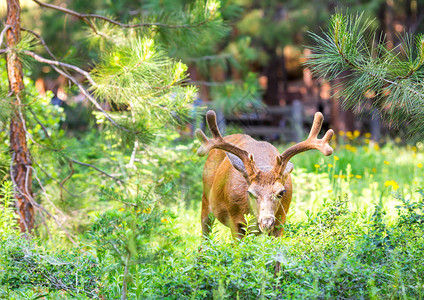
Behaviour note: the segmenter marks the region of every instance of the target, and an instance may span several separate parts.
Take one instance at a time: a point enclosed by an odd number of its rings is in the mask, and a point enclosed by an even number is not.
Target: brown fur
[[[292,183],[290,174],[293,169],[293,164],[288,161],[294,156],[302,152],[314,149],[321,151],[325,155],[330,155],[334,152],[329,143],[334,133],[330,128],[322,139],[318,139],[324,116],[319,111],[315,114],[313,124],[308,138],[304,141],[289,147],[280,155],[277,149],[269,143],[257,141],[247,135],[239,134],[222,137],[219,131],[216,121],[216,114],[212,111],[208,111],[206,115],[207,122],[212,134],[213,138],[209,139],[200,129],[196,129],[196,136],[202,143],[197,152],[199,156],[208,155],[203,174],[203,181],[204,189],[202,199],[202,207],[201,218],[203,235],[208,236],[213,220],[210,215],[215,216],[220,222],[231,228],[234,237],[244,236],[243,224],[246,224],[245,215],[250,214],[255,215],[260,231],[278,236],[283,232],[282,227],[285,223],[292,196]]]
[[[251,209],[249,205],[248,192],[249,184],[242,174],[234,168],[223,150],[213,149],[210,152],[206,161],[203,174],[203,184],[204,188],[202,200],[202,207],[201,218],[203,235],[209,234],[212,223],[210,217],[210,213],[214,216],[222,223],[231,228],[234,237],[244,234],[243,225],[246,222],[244,216],[250,213],[258,217]],[[279,237],[282,233],[282,226],[285,222],[292,196],[292,185],[290,173],[286,176],[276,176],[273,170],[279,152],[275,147],[266,142],[259,142],[247,135],[239,134],[224,137],[224,140],[254,155],[255,162],[260,171],[250,183],[250,185],[262,198],[271,197],[276,191],[276,187],[284,185],[286,192],[284,196],[275,203],[275,213],[276,223],[272,234]]]

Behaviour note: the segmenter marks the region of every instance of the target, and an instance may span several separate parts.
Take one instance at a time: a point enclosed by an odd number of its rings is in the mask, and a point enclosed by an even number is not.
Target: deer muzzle
[[[259,225],[260,230],[265,233],[267,233],[272,230],[274,229],[275,221],[275,217],[273,216],[265,216],[267,217],[260,218],[258,223]]]

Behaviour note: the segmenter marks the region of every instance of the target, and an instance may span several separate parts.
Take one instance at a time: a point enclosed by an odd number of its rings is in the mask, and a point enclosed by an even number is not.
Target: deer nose
[[[262,218],[259,223],[259,226],[262,232],[268,232],[273,229],[275,222],[275,218],[273,217],[264,217],[266,218]]]

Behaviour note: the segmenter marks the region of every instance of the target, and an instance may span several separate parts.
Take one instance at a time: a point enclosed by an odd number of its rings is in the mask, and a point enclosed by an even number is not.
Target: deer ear
[[[240,158],[233,154],[228,152],[226,152],[226,154],[232,165],[235,169],[242,173],[244,177],[248,177],[247,171],[242,160]]]
[[[291,173],[293,170],[294,164],[289,161],[286,166],[285,171],[284,169],[284,174],[288,174],[287,175]]]

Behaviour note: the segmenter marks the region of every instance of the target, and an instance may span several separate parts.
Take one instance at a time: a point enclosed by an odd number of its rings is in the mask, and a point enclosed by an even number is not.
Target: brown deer
[[[277,149],[269,143],[256,140],[246,134],[234,134],[222,138],[217,125],[215,111],[209,110],[206,116],[208,125],[214,138],[208,139],[202,130],[196,129],[196,135],[202,144],[196,152],[200,157],[209,154],[205,164],[203,174],[203,188],[201,219],[203,236],[207,236],[210,232],[213,220],[212,215],[225,225],[231,228],[232,233],[235,238],[244,236],[245,215],[250,213],[256,217],[256,221],[261,232],[279,237],[282,233],[292,196],[292,183],[290,174],[293,169],[293,165],[289,160],[297,154],[308,150],[317,149],[327,156],[332,154],[333,150],[329,144],[334,132],[330,128],[322,139],[318,139],[324,117],[319,111],[315,114],[313,124],[308,138],[304,141],[290,147],[280,155]]]

